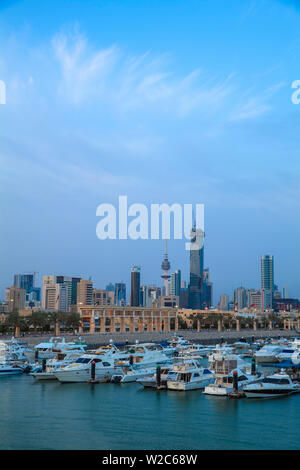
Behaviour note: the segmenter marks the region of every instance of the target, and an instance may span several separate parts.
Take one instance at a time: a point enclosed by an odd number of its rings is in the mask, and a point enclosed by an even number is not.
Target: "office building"
[[[115,286],[114,290],[115,300],[115,304],[119,306],[125,306],[126,304],[126,284],[124,283],[116,283]]]
[[[261,256],[261,289],[263,289],[274,292],[274,260],[273,256],[268,255],[265,255]]]
[[[190,272],[189,295],[189,308],[194,309],[201,309],[203,305],[203,281],[204,259],[204,232],[194,226],[191,232],[190,265]]]
[[[5,299],[7,303],[7,308],[9,313],[16,312],[25,308],[25,306],[26,290],[18,287],[13,286],[6,289],[5,298]]]
[[[131,270],[131,284],[130,305],[133,306],[139,306],[140,304],[140,284],[141,270],[140,266],[133,266]]]
[[[87,280],[81,279],[79,283],[77,285],[77,306],[88,305],[93,305],[93,284],[91,280]]]
[[[239,287],[234,290],[234,304],[236,309],[240,310],[247,307],[247,293],[245,288],[243,287]]]

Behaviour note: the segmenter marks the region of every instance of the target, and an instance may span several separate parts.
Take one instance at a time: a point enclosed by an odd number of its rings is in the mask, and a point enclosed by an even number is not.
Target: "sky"
[[[96,207],[102,203],[117,205],[119,195],[127,195],[129,203],[205,204],[205,263],[214,286],[214,304],[222,293],[231,295],[235,287],[260,288],[260,255],[273,254],[275,261],[275,282],[281,289],[287,285],[291,297],[300,297],[300,210],[300,106],[292,103],[292,82],[300,79],[300,1],[258,0],[142,0],[42,0],[1,0],[0,5],[0,79],[6,84],[6,104],[0,104],[1,212],[1,253],[0,298],[4,298],[5,288],[12,285],[14,273],[37,272],[38,284],[42,275],[59,274],[92,278],[95,288],[103,288],[110,282],[126,282],[129,293],[131,265],[142,265],[141,284],[162,284],[160,277],[164,245],[162,240],[99,240],[96,236]],[[189,281],[189,253],[185,249],[185,240],[169,240],[168,251],[172,271],[181,268],[183,280]]]

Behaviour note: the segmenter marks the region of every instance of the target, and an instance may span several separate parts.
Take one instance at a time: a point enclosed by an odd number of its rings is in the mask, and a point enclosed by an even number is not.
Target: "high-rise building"
[[[46,311],[61,311],[66,312],[70,310],[71,289],[71,285],[68,280],[62,281],[61,276],[58,276],[60,282],[57,282],[57,276],[52,275],[50,276],[43,276],[42,295],[42,308]]]
[[[219,306],[220,310],[228,310],[229,308],[229,296],[226,294],[222,294],[220,297]]]
[[[34,274],[14,274],[14,286],[25,290],[26,293],[25,298],[25,306],[29,306],[31,307],[40,305],[41,295],[41,290],[39,287],[35,287],[35,279]]]
[[[288,299],[289,297],[288,287],[286,286],[284,287],[283,288],[283,297],[284,299]]]
[[[266,309],[268,309],[272,308],[272,294],[273,294],[272,290],[262,289],[258,290],[252,289],[247,289],[247,307],[251,308],[255,308],[256,310],[263,311]]]
[[[93,305],[93,284],[91,280],[87,280],[81,279],[79,283],[77,285],[77,305],[80,307],[84,305]]]
[[[34,274],[15,274],[14,277],[14,287],[18,287],[22,289],[25,289],[26,293],[31,293],[34,287]]]
[[[98,306],[105,305],[115,305],[114,292],[106,290],[107,289],[93,289],[93,301],[94,305],[100,305]]]
[[[204,233],[201,229],[197,229],[194,226],[191,232],[190,255],[190,272],[189,295],[189,307],[193,309],[201,309],[203,306],[203,280],[204,258]]]
[[[6,295],[5,295],[9,313],[13,312],[17,312],[25,308],[25,302],[26,290],[18,287],[13,286],[6,289]]]
[[[243,287],[239,287],[234,290],[234,301],[235,307],[239,310],[243,309],[243,308],[247,307],[247,296],[246,289]]]
[[[207,267],[203,272],[203,307],[205,308],[209,308],[213,306],[213,285],[211,281],[210,280],[209,274],[209,270]]]
[[[131,270],[131,284],[130,305],[133,306],[139,306],[140,304],[140,280],[141,270],[140,266],[133,266]]]
[[[273,256],[267,255],[262,255],[261,258],[261,289],[269,290],[273,292],[274,292],[274,260]]]
[[[171,275],[171,279],[170,294],[178,297],[179,306],[181,306],[181,270],[175,270]]]
[[[115,304],[119,306],[125,306],[126,304],[126,284],[124,283],[116,283],[115,286],[114,290],[115,298]]]
[[[116,291],[115,290],[115,286],[110,282],[106,287],[106,290],[112,292]]]

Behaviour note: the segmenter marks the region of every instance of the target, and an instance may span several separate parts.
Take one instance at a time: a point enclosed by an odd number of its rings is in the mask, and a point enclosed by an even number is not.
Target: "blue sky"
[[[216,302],[220,294],[229,293],[237,286],[259,287],[259,256],[272,253],[275,257],[275,280],[280,288],[287,285],[291,296],[300,296],[299,255],[300,145],[300,105],[291,104],[292,82],[300,78],[300,2],[271,0],[241,1],[186,0],[142,1],[126,0],[0,1],[0,79],[6,82],[7,104],[0,105],[1,209],[1,298],[16,272],[37,271],[39,275],[56,274],[91,276],[96,287],[103,287],[109,282],[129,281],[130,267],[137,263],[142,265],[142,282],[159,284],[163,245],[162,241],[101,241],[96,238],[96,207],[103,202],[116,204],[119,195],[127,194],[129,203],[205,203],[205,265],[210,268]],[[182,269],[184,279],[188,280],[189,258],[182,241],[169,241],[169,255],[172,269]]]

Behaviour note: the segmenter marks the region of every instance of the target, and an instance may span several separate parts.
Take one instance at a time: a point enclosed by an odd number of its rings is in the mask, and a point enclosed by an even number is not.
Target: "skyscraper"
[[[240,310],[246,307],[247,305],[247,296],[246,289],[243,287],[239,287],[234,290],[234,303],[236,307]]]
[[[212,307],[213,303],[213,283],[210,281],[209,270],[210,269],[206,268],[203,273],[203,306],[204,308],[208,308]]]
[[[198,229],[194,226],[191,231],[190,266],[190,272],[189,295],[189,307],[193,309],[201,309],[203,306],[203,278],[204,256],[204,232],[200,229]]]
[[[133,306],[139,306],[140,304],[140,274],[141,270],[140,266],[133,266],[131,270],[131,286],[130,305]]]
[[[116,283],[115,286],[115,304],[119,306],[126,305],[126,284],[124,283]]]
[[[179,270],[177,270],[171,274],[171,283],[170,294],[179,298],[179,306],[181,306],[181,271]]]
[[[273,256],[267,255],[262,255],[261,258],[261,289],[269,290],[273,292],[274,290],[274,260]]]

